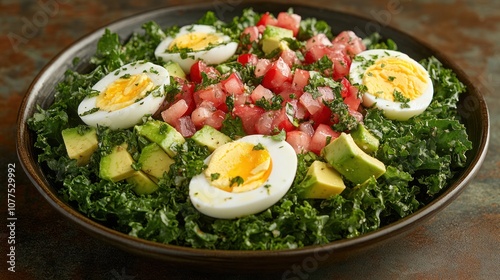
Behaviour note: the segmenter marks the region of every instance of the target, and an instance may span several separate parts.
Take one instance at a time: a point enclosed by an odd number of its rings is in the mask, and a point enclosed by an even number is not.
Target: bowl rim
[[[188,5],[172,5],[127,16],[100,27],[83,36],[61,51],[46,64],[31,83],[21,103],[17,120],[17,135],[16,148],[18,157],[23,168],[32,183],[50,205],[66,218],[70,220],[91,235],[126,250],[155,257],[160,259],[170,256],[183,259],[219,258],[243,260],[266,256],[302,256],[321,253],[329,253],[373,246],[391,237],[406,231],[416,226],[416,222],[428,219],[459,195],[481,167],[487,153],[490,135],[490,125],[488,109],[483,96],[478,89],[469,79],[463,70],[439,50],[402,30],[395,28],[390,25],[385,28],[401,34],[415,41],[432,52],[434,56],[452,68],[458,77],[468,88],[467,94],[473,94],[478,98],[482,119],[482,133],[478,147],[478,153],[471,159],[470,163],[447,189],[430,202],[412,214],[406,217],[355,238],[338,240],[320,245],[310,245],[294,249],[268,250],[225,250],[201,249],[161,243],[134,237],[107,227],[89,218],[65,202],[55,193],[51,191],[50,186],[32,152],[34,147],[28,145],[30,132],[26,122],[32,115],[28,115],[28,109],[36,106],[33,96],[41,88],[43,81],[49,77],[52,69],[69,65],[73,58],[74,54],[82,45],[86,45],[102,36],[105,29],[115,30],[124,25],[130,25],[129,21],[140,22],[145,22],[156,14],[170,12],[203,8],[210,5],[197,3]],[[308,9],[323,9],[328,12],[341,13],[368,22],[374,20],[351,13],[309,4],[289,4],[270,1],[272,5],[290,6]],[[249,1],[248,4],[269,3],[260,1]]]

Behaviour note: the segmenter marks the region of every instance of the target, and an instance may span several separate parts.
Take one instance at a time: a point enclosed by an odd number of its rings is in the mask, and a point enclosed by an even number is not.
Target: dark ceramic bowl
[[[467,154],[469,161],[467,167],[460,171],[446,190],[427,205],[412,215],[357,238],[341,240],[318,246],[308,246],[301,249],[269,251],[235,251],[196,249],[163,244],[140,239],[113,230],[88,218],[62,200],[51,182],[47,180],[44,171],[37,162],[37,150],[33,148],[35,134],[28,129],[26,122],[34,113],[37,104],[45,108],[53,102],[53,87],[63,79],[64,73],[68,68],[84,72],[88,67],[89,58],[96,52],[96,43],[103,33],[104,27],[81,39],[54,58],[41,72],[30,87],[22,103],[18,118],[18,129],[17,152],[24,169],[35,186],[44,198],[61,214],[93,236],[125,250],[139,255],[156,258],[176,264],[189,264],[196,267],[221,270],[245,271],[250,269],[256,271],[286,269],[294,264],[303,265],[323,264],[344,259],[398,235],[423,222],[455,199],[478,171],[486,154],[489,137],[489,121],[487,107],[481,94],[465,74],[440,52],[406,34],[394,29],[360,17],[316,7],[294,6],[294,11],[305,18],[312,17],[327,21],[333,28],[335,33],[345,30],[354,30],[361,36],[365,36],[364,31],[378,29],[382,36],[396,40],[399,49],[417,60],[434,55],[447,67],[454,69],[460,79],[468,88],[467,93],[461,96],[459,108],[474,148]],[[245,2],[231,9],[214,9],[214,5],[170,7],[141,14],[118,21],[105,27],[127,39],[133,31],[139,30],[142,23],[153,20],[163,26],[189,24],[198,19],[208,10],[215,10],[218,17],[227,21],[240,14],[243,8],[253,6],[256,11],[261,12],[269,11],[275,14],[287,10],[290,6],[265,2],[249,4]],[[76,56],[82,60],[76,65],[71,64]]]

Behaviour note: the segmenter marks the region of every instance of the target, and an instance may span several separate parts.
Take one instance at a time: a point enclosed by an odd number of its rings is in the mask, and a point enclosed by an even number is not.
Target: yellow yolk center
[[[427,86],[426,75],[424,71],[412,63],[402,59],[393,57],[386,57],[378,60],[366,70],[363,76],[363,83],[367,88],[368,93],[385,100],[396,101],[401,97],[413,100],[422,95]],[[398,93],[400,96],[398,99]]]
[[[256,149],[254,144],[243,142],[230,142],[220,147],[215,150],[205,172],[205,176],[211,185],[225,191],[238,193],[252,190],[258,188],[266,181],[270,174],[272,169],[272,162],[271,157],[267,149]]]
[[[172,50],[176,48],[180,49],[184,49],[186,48],[191,49],[194,51],[198,51],[203,50],[207,48],[212,45],[217,45],[223,42],[222,38],[216,34],[205,33],[197,32],[191,32],[193,33],[188,33],[177,37],[172,41],[169,47],[169,50]]]
[[[97,97],[96,106],[102,110],[113,111],[121,109],[131,105],[146,96],[148,92],[152,90],[154,85],[152,80],[144,73],[122,77],[113,82]]]

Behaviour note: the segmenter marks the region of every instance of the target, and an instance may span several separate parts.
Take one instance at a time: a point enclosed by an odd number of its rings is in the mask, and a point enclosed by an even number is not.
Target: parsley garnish
[[[255,102],[255,106],[256,105],[266,110],[266,111],[275,110],[279,110],[283,107],[281,105],[283,101],[283,97],[280,95],[275,95],[270,99],[269,100],[264,97],[263,97]]]
[[[79,115],[81,116],[85,116],[96,112],[99,111],[99,108],[95,107],[96,108],[93,108]]]
[[[309,82],[304,88],[304,92],[306,92],[310,93],[313,97],[313,98],[317,98],[321,96],[322,94],[318,92],[318,87],[329,87],[333,89],[339,87],[339,83],[334,81],[333,79],[321,76],[321,75],[317,73],[315,74],[310,75]]]
[[[173,76],[170,76],[170,82],[168,85],[164,85],[164,91],[166,95],[166,98],[168,102],[173,102],[175,99],[176,95],[180,93],[181,91],[181,86]]]
[[[286,138],[286,134],[285,130],[281,130],[279,133],[274,135],[270,136],[272,140],[277,141],[284,141]]]
[[[211,173],[210,175],[211,181],[214,181],[220,178],[220,173]]]
[[[230,187],[232,187],[235,183],[238,187],[239,186],[244,183],[244,179],[242,177],[238,176],[235,177],[230,180]]]
[[[260,143],[258,143],[258,144],[254,146],[252,150],[265,150],[265,147]]]
[[[410,103],[410,99],[406,97],[399,91],[395,89],[394,89],[393,93],[394,99],[395,101],[400,102],[402,103],[400,107],[403,108],[408,108],[410,107],[408,103],[409,101]]]

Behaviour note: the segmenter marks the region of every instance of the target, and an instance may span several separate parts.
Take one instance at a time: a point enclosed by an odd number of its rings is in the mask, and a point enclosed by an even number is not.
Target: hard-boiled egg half
[[[125,65],[110,73],[104,77],[92,87],[96,94],[85,98],[80,104],[78,108],[78,113],[83,122],[90,126],[106,126],[112,129],[129,128],[140,122],[145,115],[154,114],[159,108],[165,97],[164,90],[164,86],[170,83],[169,73],[166,69],[153,63],[140,61]]]
[[[230,58],[236,51],[238,43],[231,41],[230,37],[217,32],[215,27],[207,25],[199,25],[198,24],[181,27],[175,37],[169,36],[159,44],[155,51],[155,56],[166,61],[173,61],[179,64],[185,73],[189,73],[192,65],[198,60],[202,60],[208,64],[219,64],[224,62]]]
[[[192,178],[189,187],[189,196],[195,208],[203,214],[216,218],[231,219],[261,212],[272,206],[284,196],[289,189],[294,179],[297,167],[297,157],[292,147],[285,141],[273,140],[270,136],[256,135],[250,135],[218,147],[206,161],[207,167],[203,173]]]
[[[397,120],[406,120],[412,117],[420,114],[428,107],[432,100],[433,96],[433,85],[431,80],[429,74],[423,66],[405,54],[397,51],[376,49],[361,52],[354,59],[351,65],[349,77],[352,84],[364,85],[363,100],[363,105],[366,107],[374,106],[382,110],[387,118]]]

